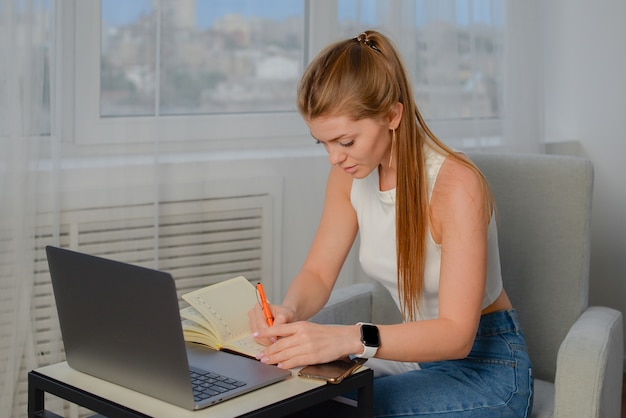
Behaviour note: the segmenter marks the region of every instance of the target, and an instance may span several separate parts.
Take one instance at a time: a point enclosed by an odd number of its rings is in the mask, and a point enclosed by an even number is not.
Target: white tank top
[[[364,272],[387,288],[400,310],[397,276],[395,190],[381,191],[379,187],[379,175],[376,168],[367,178],[353,180],[351,191],[351,202],[357,214],[360,238],[359,260]],[[441,253],[441,246],[435,242],[428,227],[426,239],[424,286],[417,319],[433,319],[438,317],[438,299]],[[483,309],[495,301],[502,291],[502,282],[495,216],[492,216],[488,229],[488,261],[486,286],[482,305]],[[429,202],[441,166],[446,157],[435,151],[429,146],[424,147]]]

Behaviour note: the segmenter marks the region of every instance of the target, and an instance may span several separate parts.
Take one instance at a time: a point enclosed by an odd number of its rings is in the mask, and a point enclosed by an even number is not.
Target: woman
[[[369,30],[352,39],[333,44],[319,54],[308,67],[298,88],[298,107],[313,136],[327,150],[332,167],[328,178],[323,215],[306,261],[288,289],[283,304],[270,306],[276,323],[268,328],[258,306],[248,314],[256,337],[268,346],[258,357],[262,362],[285,368],[327,362],[349,354],[371,358],[368,365],[375,370],[374,398],[375,416],[500,417],[530,417],[533,383],[530,363],[515,311],[502,285],[493,199],[484,176],[466,157],[448,148],[428,129],[415,104],[409,80],[397,51],[385,35]],[[388,288],[404,317],[404,323],[394,325],[357,324],[351,326],[321,325],[307,322],[326,302],[358,231],[361,240],[359,258],[365,272]]]

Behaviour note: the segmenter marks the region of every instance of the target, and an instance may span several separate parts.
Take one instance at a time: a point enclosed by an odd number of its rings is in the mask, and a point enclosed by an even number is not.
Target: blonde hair
[[[434,147],[471,167],[483,179],[486,201],[491,208],[492,198],[484,176],[470,161],[455,153],[438,139],[428,128],[417,107],[413,98],[411,85],[402,61],[395,47],[387,37],[377,31],[367,31],[354,38],[335,43],[327,47],[310,63],[299,84],[297,98],[298,109],[305,119],[311,119],[329,115],[350,117],[354,120],[387,118],[398,101],[403,105],[402,119],[396,131],[395,155],[391,156],[397,162],[396,205],[396,239],[399,295],[404,319],[412,320],[416,319],[423,288],[423,276],[425,260],[425,241],[429,223],[429,207],[423,148],[427,137]]]

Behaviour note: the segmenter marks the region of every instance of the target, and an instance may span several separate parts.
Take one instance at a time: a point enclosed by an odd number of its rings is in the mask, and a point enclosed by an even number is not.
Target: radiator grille
[[[54,228],[51,223],[38,228],[36,236],[36,254],[34,268],[34,289],[32,310],[35,341],[33,341],[38,358],[36,363],[42,366],[65,360],[44,247],[51,244],[120,261],[170,272],[175,279],[179,297],[183,293],[242,274],[254,283],[270,276],[273,254],[273,211],[271,194],[258,195],[215,199],[188,200],[151,204],[87,209],[62,212],[60,227]],[[27,362],[23,360],[18,387],[20,410],[27,411]],[[89,415],[86,410],[63,405],[63,416]],[[54,219],[51,215],[42,219]]]

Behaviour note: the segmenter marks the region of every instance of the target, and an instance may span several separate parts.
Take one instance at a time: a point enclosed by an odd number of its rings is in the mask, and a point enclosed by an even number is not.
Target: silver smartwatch
[[[379,332],[378,328],[374,325],[370,323],[364,323],[360,322],[356,324],[360,326],[361,340],[363,344],[363,352],[359,354],[355,354],[356,357],[363,358],[370,358],[374,357],[380,345],[380,339]]]

